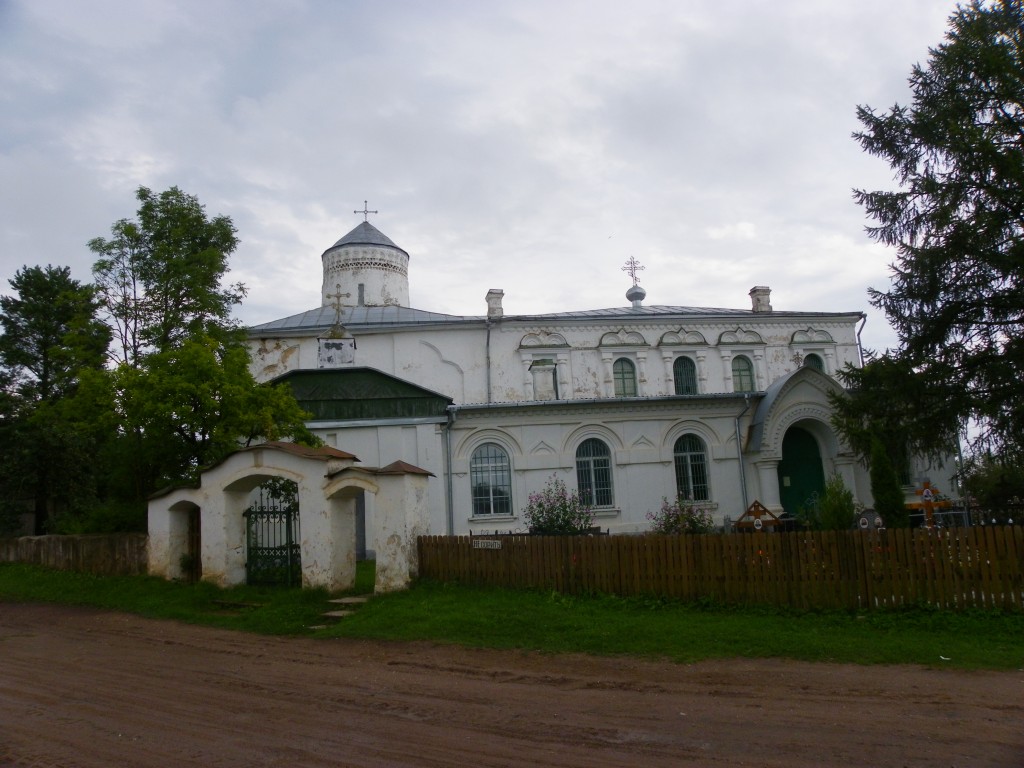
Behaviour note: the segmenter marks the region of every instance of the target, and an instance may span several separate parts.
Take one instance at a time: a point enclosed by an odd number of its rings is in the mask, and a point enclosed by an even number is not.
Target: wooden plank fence
[[[622,596],[659,595],[690,601],[706,599],[729,604],[767,604],[805,609],[830,608],[858,609],[926,604],[942,608],[978,608],[1024,610],[1024,526],[994,526],[934,530],[920,529],[870,531],[804,532],[671,536],[649,534],[637,536],[423,536],[418,539],[419,575],[440,581],[557,591],[571,594],[604,593]]]
[[[147,548],[148,536],[143,533],[120,533],[116,534],[70,535],[51,535],[0,539],[0,562],[16,562],[47,566],[56,569],[104,575],[138,575],[147,573]]]

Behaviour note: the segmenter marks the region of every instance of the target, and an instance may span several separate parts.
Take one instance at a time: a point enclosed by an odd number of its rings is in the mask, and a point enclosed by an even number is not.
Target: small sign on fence
[[[502,548],[502,541],[495,539],[484,539],[474,538],[472,541],[472,547],[475,549],[490,549],[497,550]]]

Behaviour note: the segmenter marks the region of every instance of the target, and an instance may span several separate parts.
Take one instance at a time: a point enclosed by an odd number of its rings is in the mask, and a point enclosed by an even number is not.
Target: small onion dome
[[[642,301],[647,295],[645,290],[640,285],[633,285],[625,294],[627,299],[631,302],[634,307],[639,307]]]

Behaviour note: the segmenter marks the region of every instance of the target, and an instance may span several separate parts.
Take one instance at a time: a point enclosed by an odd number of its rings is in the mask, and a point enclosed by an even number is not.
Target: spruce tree
[[[872,305],[883,310],[899,336],[899,347],[893,353],[937,392],[931,414],[919,415],[950,443],[956,436],[955,424],[972,419],[981,445],[1002,453],[1024,455],[1024,390],[1019,379],[1024,364],[1024,89],[1024,0],[973,0],[954,10],[944,42],[930,50],[927,66],[914,65],[909,80],[913,102],[880,112],[863,105],[856,111],[863,130],[853,135],[867,152],[889,161],[898,189],[854,192],[855,199],[875,222],[868,235],[895,250],[891,288],[870,291]]]

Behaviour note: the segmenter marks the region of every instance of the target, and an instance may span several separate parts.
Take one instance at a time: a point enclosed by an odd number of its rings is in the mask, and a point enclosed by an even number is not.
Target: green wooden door
[[[781,503],[786,513],[794,516],[799,509],[813,503],[823,492],[825,483],[823,467],[818,442],[808,431],[798,427],[790,427],[783,438],[783,455],[778,468],[778,477]]]

